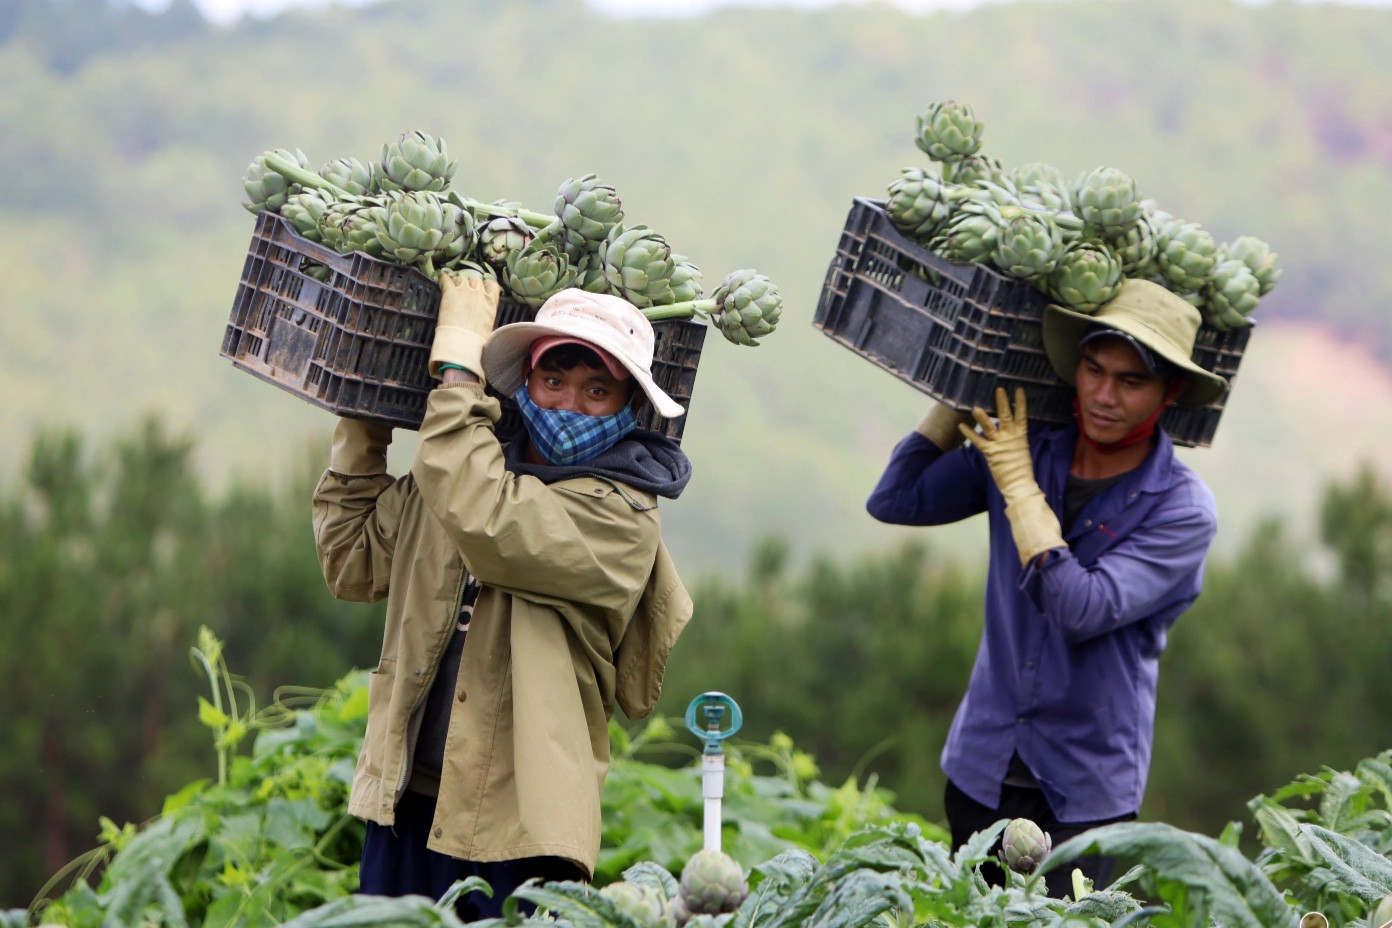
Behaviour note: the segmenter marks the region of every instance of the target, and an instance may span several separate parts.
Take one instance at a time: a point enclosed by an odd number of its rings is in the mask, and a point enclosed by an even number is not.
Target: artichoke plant
[[[377,225],[381,218],[385,204],[385,198],[345,196],[329,202],[320,218],[320,241],[341,253],[362,252],[381,259],[384,255],[377,237]]]
[[[417,190],[398,193],[387,198],[377,221],[376,236],[384,257],[402,264],[419,264],[432,279],[436,273],[435,266],[462,257],[472,242],[474,219],[468,211],[430,191]]]
[[[493,216],[477,226],[479,256],[487,263],[495,267],[505,266],[510,253],[526,248],[534,238],[534,232],[526,222],[516,216]]]
[[[249,212],[256,214],[265,211],[278,212],[284,204],[288,196],[301,190],[303,186],[301,181],[287,177],[277,166],[277,158],[307,172],[310,166],[307,157],[299,150],[274,149],[257,156],[248,166],[243,179],[243,188],[248,200],[243,205]]]
[[[701,270],[685,256],[673,253],[673,271],[669,281],[671,302],[675,303],[688,302],[700,299],[703,294]]]
[[[987,215],[967,211],[963,209],[954,215],[942,230],[929,241],[928,248],[947,260],[959,262],[979,262],[988,260],[994,252],[997,243],[998,231],[1003,222],[999,222]]]
[[[302,190],[288,196],[279,211],[280,215],[289,220],[299,234],[312,241],[322,241],[321,224],[325,212],[332,201],[320,190]]]
[[[734,912],[748,895],[749,887],[741,867],[733,858],[719,850],[703,849],[693,854],[684,867],[679,880],[680,895],[685,907],[692,915]]]
[[[1084,313],[1092,313],[1116,296],[1120,291],[1124,279],[1119,258],[1104,244],[1081,240],[1066,247],[1045,284],[1045,289],[1055,300],[1073,310]]]
[[[642,309],[658,304],[671,302],[671,280],[675,267],[670,246],[660,234],[644,225],[637,225],[627,229],[617,225],[611,229],[607,239],[600,245],[598,253],[611,291]]]
[[[1143,210],[1132,223],[1114,234],[1103,234],[1102,239],[1116,254],[1121,262],[1124,274],[1128,277],[1148,278],[1153,271],[1158,250],[1158,233],[1150,214]]]
[[[1015,168],[1009,175],[1017,188],[1022,189],[1039,184],[1045,184],[1060,191],[1065,191],[1069,189],[1070,185],[1061,170],[1046,162],[1038,161],[1026,163]]]
[[[1260,297],[1260,281],[1243,260],[1230,258],[1217,263],[1211,277],[1203,292],[1203,301],[1200,307],[1207,322],[1223,332],[1252,324],[1247,317],[1256,306]]]
[[[1002,835],[1001,853],[1006,865],[1016,872],[1024,874],[1032,873],[1050,852],[1052,845],[1051,837],[1031,820],[1026,818],[1015,818],[1008,823]]]
[[[663,922],[666,915],[667,903],[659,889],[654,886],[635,883],[625,880],[621,880],[606,885],[599,890],[600,894],[614,904],[615,908],[641,928],[658,928]]]
[[[981,180],[999,183],[1008,182],[1009,178],[998,159],[979,153],[958,160],[944,163],[942,175],[945,180],[951,183],[967,186]]]
[[[947,162],[958,161],[976,153],[982,145],[983,123],[977,120],[971,107],[967,104],[949,100],[932,104],[918,116],[915,144],[934,161]]]

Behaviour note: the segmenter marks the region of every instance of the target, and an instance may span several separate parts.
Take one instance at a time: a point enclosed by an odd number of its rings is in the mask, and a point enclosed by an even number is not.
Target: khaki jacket
[[[477,862],[547,855],[569,858],[592,875],[600,843],[600,796],[609,762],[608,722],[617,703],[631,719],[646,717],[657,701],[669,651],[692,614],[692,604],[661,539],[656,497],[595,476],[550,483],[506,472],[502,449],[493,432],[501,408],[477,384],[439,386],[430,395],[411,474],[395,480],[386,473],[390,428],[342,418],[336,430],[330,465],[314,493],[313,518],[318,554],[329,589],[341,600],[388,602],[380,663],[369,679],[369,721],[351,792],[350,813],[389,826],[408,777],[417,717],[456,621],[467,568],[481,586],[462,656],[429,848]]]

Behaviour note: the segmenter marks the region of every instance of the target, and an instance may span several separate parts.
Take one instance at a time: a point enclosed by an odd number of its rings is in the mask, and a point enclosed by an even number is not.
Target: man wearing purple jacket
[[[940,759],[948,780],[944,802],[955,847],[1002,818],[1031,818],[1058,843],[1098,825],[1136,818],[1141,806],[1150,763],[1159,661],[1170,627],[1198,596],[1217,517],[1214,496],[1196,475],[1175,457],[1172,442],[1156,424],[1168,405],[1206,407],[1224,394],[1228,384],[1190,359],[1201,316],[1193,306],[1163,287],[1144,280],[1128,280],[1117,297],[1089,316],[1051,305],[1045,311],[1042,334],[1055,373],[1076,388],[1074,424],[1027,427],[1025,393],[1017,391],[1013,409],[998,389],[996,422],[978,407],[969,415],[937,403],[895,450],[866,507],[876,519],[895,524],[940,526],[986,511],[991,531],[983,635],[966,694],[956,713]],[[1076,865],[1102,889],[1115,862],[1087,856]],[[1051,896],[1068,893],[1069,873],[1062,868],[1046,875]]]

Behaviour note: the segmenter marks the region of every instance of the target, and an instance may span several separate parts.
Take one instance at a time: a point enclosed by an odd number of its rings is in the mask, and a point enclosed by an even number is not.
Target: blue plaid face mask
[[[542,408],[534,402],[524,384],[514,395],[527,432],[544,459],[554,465],[570,465],[583,463],[607,450],[636,428],[636,417],[631,405],[625,404],[621,410],[608,416],[598,417],[572,411]]]

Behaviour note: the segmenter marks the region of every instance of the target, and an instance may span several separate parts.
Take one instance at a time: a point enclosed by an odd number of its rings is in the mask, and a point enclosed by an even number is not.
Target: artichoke
[[[1282,274],[1282,270],[1277,265],[1277,255],[1266,242],[1252,236],[1241,236],[1232,242],[1222,245],[1219,250],[1220,261],[1230,257],[1243,261],[1254,274],[1260,285],[1260,295],[1264,296],[1271,291]]]
[[[377,237],[377,226],[383,214],[386,199],[378,197],[359,197],[349,196],[329,202],[320,219],[320,241],[341,253],[362,252],[378,258],[384,257]]]
[[[1158,250],[1158,232],[1149,213],[1143,210],[1134,222],[1113,234],[1105,234],[1101,236],[1102,241],[1113,250],[1121,262],[1125,276],[1147,278],[1152,273]]]
[[[1092,313],[1116,296],[1120,291],[1124,278],[1119,260],[1109,247],[1099,243],[1081,240],[1066,247],[1056,266],[1045,282],[1044,289],[1058,302],[1078,312]]]
[[[576,271],[562,252],[553,246],[547,245],[510,253],[508,258],[503,282],[507,290],[515,298],[534,309],[539,308],[544,301],[557,291],[574,286]]]
[[[901,177],[889,185],[885,211],[891,222],[901,231],[912,238],[926,240],[948,219],[952,211],[953,191],[962,191],[935,174],[915,167],[903,168]]]
[[[998,159],[978,153],[956,161],[944,163],[942,176],[948,182],[966,186],[981,180],[1001,183],[1010,181]]]
[[[534,238],[534,233],[530,226],[520,218],[512,216],[495,216],[480,225],[477,230],[479,256],[487,263],[496,267],[504,266],[509,255],[513,252],[526,248]]]
[[[711,295],[717,309],[711,313],[711,322],[718,327],[726,339],[737,345],[756,346],[760,338],[772,332],[777,325],[781,312],[781,294],[769,278],[751,269],[739,269],[727,276]]]
[[[660,234],[644,225],[638,225],[626,230],[621,226],[615,225],[598,251],[611,292],[621,296],[641,309],[671,301],[671,280],[675,267],[670,247]]]
[[[672,302],[686,302],[698,300],[703,295],[701,270],[685,256],[673,253],[673,271],[669,280]]]
[[[428,275],[435,277],[435,264],[458,259],[467,252],[472,242],[474,219],[468,211],[430,191],[417,190],[389,195],[377,221],[376,236],[383,255],[388,259],[404,264],[420,264]]]
[[[320,191],[310,190],[303,190],[288,196],[280,209],[280,215],[289,221],[300,235],[312,241],[322,241],[321,222],[325,212],[332,200]]]
[[[1200,292],[1209,281],[1217,260],[1217,247],[1212,235],[1196,223],[1172,219],[1159,230],[1155,266],[1167,287],[1178,293]]]
[[[601,183],[592,172],[577,179],[571,179],[562,184],[555,199],[554,208],[568,247],[583,250],[594,250],[607,238],[611,229],[623,221],[622,205],[614,187]]]
[[[951,218],[942,231],[929,241],[928,248],[947,260],[959,262],[978,262],[987,260],[994,252],[1001,224],[989,216],[962,210]]]
[[[604,269],[604,265],[597,252],[589,252],[582,255],[573,264],[575,271],[575,278],[573,286],[594,293],[610,293],[611,291]]]
[[[321,177],[349,194],[364,195],[373,194],[378,192],[372,168],[355,158],[345,157],[324,163],[318,172]]]
[[[1099,167],[1081,175],[1076,181],[1072,190],[1074,211],[1084,222],[1096,227],[1105,234],[1119,232],[1136,221],[1142,210],[1139,191],[1134,180],[1122,171],[1107,167]]]
[[[1040,184],[1044,184],[1061,191],[1067,191],[1070,185],[1060,169],[1051,164],[1044,162],[1030,162],[1017,167],[1010,173],[1010,177],[1017,188],[1021,189]]]
[[[957,205],[961,212],[988,217],[998,227],[1025,213],[1026,209],[1019,196],[1018,192],[1010,181],[1001,178],[997,180],[978,180],[965,188]]]
[[[1007,824],[1002,836],[1002,857],[1008,867],[1021,874],[1028,874],[1034,871],[1051,850],[1052,844],[1050,836],[1029,819],[1023,818],[1014,818]]]
[[[309,169],[308,158],[299,150],[274,149],[258,156],[250,162],[243,177],[243,185],[248,201],[242,204],[250,213],[257,214],[264,210],[278,212],[290,194],[300,192],[302,185],[288,178],[265,162],[267,154],[274,154],[305,170]]]
[[[1383,928],[1392,922],[1392,893],[1382,897],[1375,908],[1370,911],[1367,924],[1369,928]]]
[[[991,258],[997,268],[1014,277],[1033,279],[1047,275],[1052,272],[1063,252],[1063,244],[1057,225],[1048,213],[1027,212],[1012,219],[998,230],[997,244]]]
[[[658,928],[666,922],[667,905],[662,893],[654,886],[638,884],[627,881],[616,881],[599,889],[600,894],[613,903],[615,908],[641,928]]]
[[[917,117],[917,133],[914,140],[916,145],[934,161],[945,162],[958,161],[976,153],[982,144],[983,123],[975,118],[972,108],[967,104],[951,100],[933,104]]]
[[[1257,277],[1241,259],[1229,258],[1218,263],[1215,267],[1211,278],[1203,293],[1203,300],[1200,307],[1207,322],[1223,332],[1252,324],[1246,317],[1257,305],[1260,295],[1260,284]]]
[[[386,191],[444,191],[456,170],[456,161],[449,158],[446,145],[443,140],[417,130],[404,133],[395,140],[383,144],[378,161],[374,168],[375,180],[380,189]]]
[[[701,849],[690,858],[682,871],[679,883],[681,897],[691,915],[734,912],[749,893],[749,888],[740,864],[724,852],[711,849]]]

